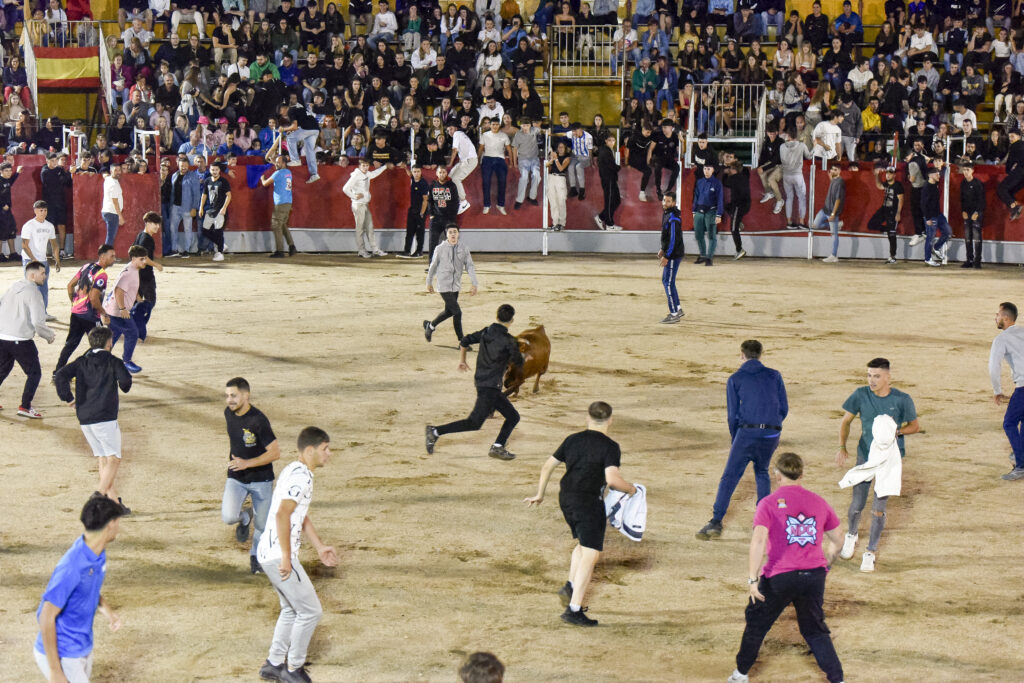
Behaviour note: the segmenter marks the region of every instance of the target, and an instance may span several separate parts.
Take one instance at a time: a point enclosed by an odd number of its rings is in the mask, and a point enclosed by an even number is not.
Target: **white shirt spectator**
[[[638,39],[636,30],[631,28],[629,31],[624,34],[622,26],[620,26],[613,35],[613,42],[618,43],[618,41],[623,40],[623,49],[628,51],[636,45]]]
[[[501,0],[476,0],[474,9],[479,20],[482,24],[489,14],[493,17],[496,25],[497,26],[501,20],[500,13]]]
[[[105,176],[103,184],[103,196],[102,200],[101,213],[119,214],[118,210],[114,207],[113,200],[118,200],[118,206],[123,210],[124,207],[122,189],[118,180],[110,176]]]
[[[149,7],[153,14],[158,16],[170,12],[170,0],[149,0]]]
[[[122,41],[126,46],[130,44],[132,38],[138,38],[143,46],[144,47],[148,47],[153,37],[153,33],[143,28],[137,31],[135,30],[133,26],[128,26],[121,35]]]
[[[301,542],[302,529],[311,501],[314,475],[301,461],[294,461],[283,469],[278,477],[267,516],[265,531],[261,536],[257,551],[258,562],[265,563],[283,560],[279,538],[280,532],[277,528],[277,514],[283,500],[291,500],[297,503],[289,518],[289,527],[291,561],[296,563]]]
[[[929,31],[925,31],[918,35],[916,31],[911,37],[909,48],[915,50],[922,50],[926,51],[937,52],[936,46],[932,35]]]
[[[393,34],[397,33],[398,27],[397,21],[394,13],[390,9],[386,11],[375,15],[372,34],[389,33]]]
[[[875,76],[870,68],[862,70],[857,66],[848,73],[847,78],[851,81],[856,92],[863,92],[869,83]]]
[[[964,120],[970,120],[973,125],[971,130],[977,130],[978,123],[975,112],[969,109],[965,109],[963,113],[957,112],[953,113],[953,125],[956,129],[961,130],[964,128],[963,124]]]
[[[488,130],[481,134],[480,139],[484,157],[505,158],[506,151],[506,147],[510,145],[510,140],[507,135],[499,130],[497,133]]]
[[[478,118],[478,126],[485,117],[492,119],[497,117],[500,121],[504,113],[504,110],[502,105],[495,100],[478,108],[479,117]]]
[[[371,198],[370,191],[370,180],[378,176],[387,170],[387,166],[381,166],[380,168],[364,172],[357,168],[353,170],[348,180],[343,187],[343,192],[350,198],[352,205],[363,204],[368,204]],[[357,199],[357,195],[362,195],[358,198]]]
[[[460,162],[478,158],[477,150],[468,136],[462,130],[456,130],[452,139],[452,148],[456,151]]]
[[[822,121],[815,126],[813,133],[813,137],[816,141],[820,139],[823,145],[816,143],[812,152],[813,156],[831,159],[836,156],[836,148],[841,144],[842,136],[841,130],[839,126],[829,121]]]
[[[250,69],[249,65],[242,65],[236,62],[228,66],[225,75],[230,78],[231,75],[237,73],[242,81],[250,79]]]
[[[501,68],[503,63],[502,58],[502,54],[499,52],[489,55],[485,53],[481,52],[478,57],[476,66],[478,74],[485,74],[489,72],[497,73]]]
[[[34,218],[26,222],[23,226],[20,235],[21,239],[28,240],[31,255],[23,248],[21,253],[23,259],[45,261],[49,240],[57,238],[54,226],[48,221],[38,221]]]
[[[489,30],[485,28],[478,33],[479,44],[485,48],[489,42],[494,42],[500,46],[501,44],[501,35],[497,28],[493,28]]]
[[[430,49],[425,55],[421,54],[421,50],[417,49],[412,54],[411,61],[411,65],[414,70],[419,70],[433,68],[436,64],[437,53],[434,49]]]

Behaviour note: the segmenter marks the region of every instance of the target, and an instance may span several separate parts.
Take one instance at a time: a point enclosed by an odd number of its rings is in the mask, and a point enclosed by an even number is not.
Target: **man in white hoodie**
[[[1018,309],[1012,302],[1002,302],[995,318],[997,329],[1002,330],[992,342],[989,363],[990,380],[994,393],[994,401],[997,406],[1001,405],[1006,396],[1002,394],[1001,377],[1001,366],[1004,358],[1011,369],[1014,389],[1008,400],[1003,426],[1011,447],[1011,456],[1014,466],[1012,471],[1001,476],[1003,480],[1012,481],[1024,478],[1024,439],[1022,439],[1022,423],[1024,423],[1024,327],[1017,326]]]
[[[44,304],[38,287],[47,281],[45,265],[37,261],[31,261],[24,267],[25,277],[12,285],[0,300],[0,385],[6,380],[16,361],[27,376],[18,412],[20,416],[37,419],[43,416],[30,405],[42,377],[38,351],[32,338],[37,334],[51,344],[56,336],[54,331],[46,325]]]
[[[461,289],[461,277],[464,270],[468,273],[472,284],[469,296],[477,295],[478,283],[471,254],[467,246],[459,242],[459,228],[454,223],[447,226],[446,233],[447,240],[435,247],[428,270],[426,285],[428,293],[434,293],[433,279],[437,278],[437,289],[445,304],[445,309],[432,321],[424,320],[423,324],[426,341],[430,342],[434,331],[441,322],[451,317],[458,342],[463,338],[462,313],[457,300]]]
[[[359,160],[358,168],[354,170],[343,187],[343,192],[350,198],[355,221],[355,237],[358,255],[364,258],[369,258],[373,255],[387,257],[387,253],[380,249],[375,241],[373,221],[369,206],[371,198],[370,189],[370,181],[382,174],[386,170],[392,167],[391,163],[371,171],[369,161],[364,158]]]

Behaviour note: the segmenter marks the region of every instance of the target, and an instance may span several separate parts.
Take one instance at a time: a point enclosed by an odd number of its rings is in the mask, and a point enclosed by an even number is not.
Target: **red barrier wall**
[[[73,183],[73,199],[76,211],[78,229],[75,234],[75,258],[84,260],[94,258],[106,235],[106,227],[101,215],[103,177],[99,175],[75,176]],[[124,175],[120,178],[124,200],[123,214],[126,222],[119,228],[114,245],[119,258],[125,259],[129,248],[142,228],[142,216],[149,211],[160,212],[158,176],[152,173],[143,175],[134,174]],[[156,252],[161,253],[161,237],[158,233],[156,237]]]

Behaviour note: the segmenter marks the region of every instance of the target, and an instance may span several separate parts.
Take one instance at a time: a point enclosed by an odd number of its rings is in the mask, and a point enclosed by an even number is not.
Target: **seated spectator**
[[[753,10],[747,3],[741,4],[740,11],[734,13],[732,17],[732,36],[742,43],[746,43],[760,38],[761,32],[755,20]]]
[[[813,51],[817,52],[823,49],[828,42],[831,27],[828,16],[821,12],[821,3],[816,0],[812,5],[812,13],[805,18],[804,23],[804,37],[805,41],[809,42]]]
[[[301,31],[300,38],[301,44],[309,51],[315,50],[319,51],[326,50],[328,43],[328,36],[324,14],[319,11],[318,2],[308,3],[300,18],[300,27]]]
[[[640,66],[634,69],[631,79],[633,96],[642,102],[653,97],[657,88],[658,78],[657,74],[651,69],[651,60],[646,57],[641,59]]]
[[[394,41],[398,31],[398,26],[396,17],[389,7],[387,0],[381,0],[378,4],[379,10],[374,18],[372,28],[366,40],[375,50],[378,43],[382,41],[390,43]]]
[[[300,44],[300,40],[297,32],[289,24],[287,19],[283,18],[278,20],[276,29],[272,35],[272,45],[274,49],[274,61],[280,67],[284,65],[283,62],[285,55],[289,55],[292,62],[297,62],[298,58],[298,48]]]
[[[357,27],[360,23],[366,27],[366,32],[369,33],[372,25],[372,4],[371,0],[350,0],[349,5],[349,14],[350,36],[353,40],[357,35]]]
[[[922,22],[913,27],[913,34],[910,39],[906,55],[903,61],[903,65],[911,69],[915,69],[921,65],[926,56],[933,62],[937,60],[937,49],[932,34],[926,30],[926,27]]]
[[[19,104],[28,109],[32,108],[31,92],[28,86],[27,73],[18,55],[12,55],[8,64],[3,70],[4,101],[9,104],[13,93],[19,96]]]
[[[850,0],[844,0],[842,13],[837,17],[833,23],[833,32],[841,38],[844,45],[851,49],[857,44],[861,43],[864,37],[864,33],[862,21],[859,15],[852,11],[852,6]]]

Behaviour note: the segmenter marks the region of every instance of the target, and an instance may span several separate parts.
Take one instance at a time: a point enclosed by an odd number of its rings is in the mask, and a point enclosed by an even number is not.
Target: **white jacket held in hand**
[[[874,489],[877,497],[897,496],[901,493],[902,460],[897,443],[897,425],[889,415],[877,415],[872,424],[872,441],[867,462],[850,469],[839,483],[840,488],[846,488],[862,482],[874,479]]]
[[[646,489],[643,485],[635,483],[636,493],[631,496],[625,493],[609,489],[604,499],[606,514],[609,524],[618,530],[629,539],[637,542],[641,540],[646,527],[647,510]]]

